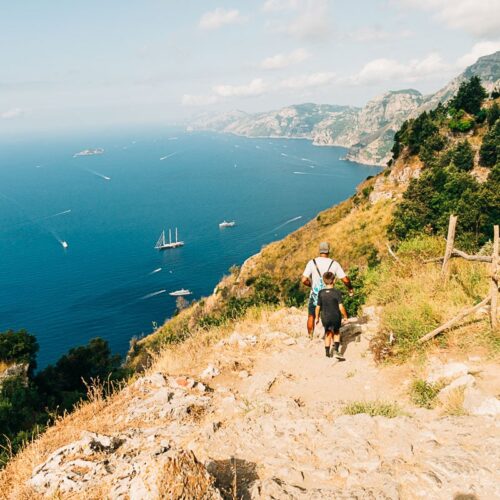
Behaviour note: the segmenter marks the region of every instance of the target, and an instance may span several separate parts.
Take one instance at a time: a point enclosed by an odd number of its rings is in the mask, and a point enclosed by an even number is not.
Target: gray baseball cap
[[[321,242],[319,246],[319,251],[320,255],[322,253],[328,254],[330,251],[330,246],[328,242]]]

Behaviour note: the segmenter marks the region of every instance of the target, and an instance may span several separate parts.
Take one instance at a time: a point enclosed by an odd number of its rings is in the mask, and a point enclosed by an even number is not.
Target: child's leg
[[[332,340],[333,332],[329,330],[325,330],[325,335],[324,339],[325,343],[325,353],[327,357],[329,357],[331,344],[332,344]]]
[[[334,349],[337,353],[339,351],[340,345],[340,332],[339,330],[335,330],[337,331],[333,332],[333,337]]]

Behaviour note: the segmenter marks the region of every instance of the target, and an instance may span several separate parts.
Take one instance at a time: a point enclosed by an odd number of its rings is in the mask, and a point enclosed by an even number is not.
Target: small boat
[[[229,222],[224,220],[223,222],[219,223],[219,227],[221,228],[230,227],[234,227],[236,223],[234,222],[236,221],[229,221]]]
[[[67,249],[68,247],[68,243],[65,241],[61,241],[61,244],[64,249]]]
[[[186,289],[179,289],[181,290],[174,291],[169,293],[170,296],[182,296],[191,295],[192,293],[190,290]]]
[[[154,248],[160,250],[175,248],[179,247],[184,245],[184,242],[178,240],[178,231],[175,227],[175,241],[172,241],[171,229],[169,229],[169,240],[167,243],[165,236],[165,231],[163,230]]]

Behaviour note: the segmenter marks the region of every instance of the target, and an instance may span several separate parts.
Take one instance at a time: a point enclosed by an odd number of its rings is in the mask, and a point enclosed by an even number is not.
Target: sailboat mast
[[[171,237],[171,229],[169,229],[169,244],[172,242]]]
[[[178,240],[178,231],[176,226],[175,231],[175,241],[177,244]]]

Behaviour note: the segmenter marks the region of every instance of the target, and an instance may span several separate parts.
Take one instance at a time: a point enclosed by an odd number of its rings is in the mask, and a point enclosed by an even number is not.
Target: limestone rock
[[[500,414],[500,402],[497,398],[488,396],[485,395],[478,390],[470,387],[467,387],[464,393],[464,398],[463,407],[466,412],[472,415],[487,415],[496,416]]]
[[[220,371],[215,367],[211,364],[200,374],[200,379],[210,379],[215,377],[219,375]]]
[[[84,496],[97,485],[108,485],[110,493],[109,497],[115,499],[129,499],[191,498],[220,499],[220,495],[213,485],[213,479],[192,453],[172,448],[166,440],[166,436],[156,435],[149,435],[144,431],[136,429],[120,436],[110,436],[88,433],[80,440],[58,449],[42,464],[35,469],[28,483],[38,493],[44,496],[55,496],[73,493]]]
[[[452,382],[446,386],[439,392],[438,396],[440,400],[446,399],[453,390],[463,387],[473,387],[475,384],[475,379],[471,374],[466,374],[456,379]]]
[[[469,370],[468,366],[463,363],[455,362],[451,362],[444,365],[440,365],[433,369],[429,375],[427,376],[426,381],[430,383],[434,383],[443,380],[454,380],[460,377],[462,377],[468,374]]]

